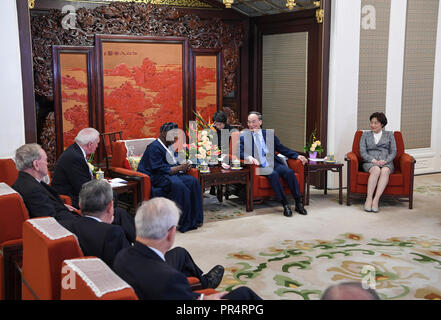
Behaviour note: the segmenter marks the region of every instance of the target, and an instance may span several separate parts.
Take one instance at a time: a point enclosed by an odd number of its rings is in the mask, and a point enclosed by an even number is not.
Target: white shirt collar
[[[78,145],[82,152],[84,157],[86,160],[87,162],[87,157],[86,153],[82,147],[77,143],[76,144]]]
[[[85,217],[91,218],[99,222],[102,222],[102,220],[96,217],[88,215],[85,215]]]
[[[150,248],[152,250],[165,262],[165,258],[163,253],[157,249],[149,246],[147,247]]]

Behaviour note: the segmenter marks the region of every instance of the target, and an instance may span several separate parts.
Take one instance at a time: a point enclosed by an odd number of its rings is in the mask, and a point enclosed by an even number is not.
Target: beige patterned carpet
[[[220,204],[213,196],[207,196],[204,200],[205,225],[198,230],[176,235],[176,245],[187,248],[201,268],[207,271],[216,264],[221,264],[227,269],[218,290],[229,290],[242,285],[248,286],[265,299],[319,299],[324,290],[330,285],[345,281],[366,281],[376,288],[382,299],[441,299],[441,174],[415,176],[414,209],[409,211],[407,202],[389,200],[380,202],[380,213],[367,213],[362,210],[363,200],[356,201],[352,206],[338,205],[338,192],[333,190],[325,196],[321,190],[312,190],[311,198],[307,216],[295,215],[291,218],[284,217],[282,207],[276,202],[269,202],[255,206],[254,211],[247,213],[242,202],[237,199],[231,199]]]

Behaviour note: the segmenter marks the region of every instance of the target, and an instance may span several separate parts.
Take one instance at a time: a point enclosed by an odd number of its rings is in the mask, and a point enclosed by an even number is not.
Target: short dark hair
[[[252,111],[250,112],[249,112],[248,116],[253,114],[258,116],[258,119],[261,120],[262,120],[262,114],[260,112],[256,111]]]
[[[213,122],[217,122],[226,123],[227,121],[227,115],[222,111],[216,111],[218,112],[214,113],[212,118],[213,120]]]
[[[109,204],[113,199],[113,192],[111,187],[109,183],[104,180],[91,180],[83,185],[79,194],[79,201],[80,207],[82,212],[91,215],[97,214],[102,212],[106,209]]]
[[[382,127],[384,127],[388,124],[387,119],[384,113],[380,112],[376,112],[372,114],[371,115],[369,119],[370,121],[374,118],[375,118],[381,123]]]
[[[321,300],[381,300],[379,296],[374,289],[369,288],[365,290],[360,282],[345,282],[339,284],[328,287],[322,295]]]
[[[178,125],[176,123],[172,122],[167,122],[163,124],[160,128],[160,133],[167,132],[173,129],[177,129],[178,127]]]

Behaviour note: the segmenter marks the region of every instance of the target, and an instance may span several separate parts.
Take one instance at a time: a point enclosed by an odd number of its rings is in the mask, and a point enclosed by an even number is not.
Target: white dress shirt
[[[380,133],[373,133],[375,142],[375,144],[379,144],[378,143],[381,138],[382,134],[383,131],[378,132]]]

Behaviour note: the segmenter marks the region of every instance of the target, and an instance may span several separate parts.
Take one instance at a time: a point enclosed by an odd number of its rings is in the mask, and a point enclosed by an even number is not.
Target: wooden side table
[[[310,191],[310,174],[314,172],[318,172],[325,171],[324,194],[327,194],[327,176],[326,171],[337,172],[339,173],[339,203],[341,206],[343,202],[342,187],[342,169],[344,164],[336,162],[333,163],[321,161],[320,162],[316,162],[316,164],[312,164],[309,162],[305,165],[304,169],[305,177],[305,181],[304,179],[306,185],[305,190],[305,205],[309,205]]]
[[[111,188],[118,194],[129,193],[133,194],[132,195],[132,207],[134,211],[135,214],[138,206],[138,187],[139,181],[135,181],[131,180],[133,181],[128,181],[123,185]]]
[[[246,185],[246,211],[253,211],[252,188],[251,176],[250,171],[250,167],[246,166],[239,170],[223,169],[222,166],[210,167],[210,173],[203,173],[199,172],[199,180],[201,187],[202,198],[206,187],[217,186],[225,184],[233,184],[237,183]],[[222,194],[219,195],[222,197]]]

